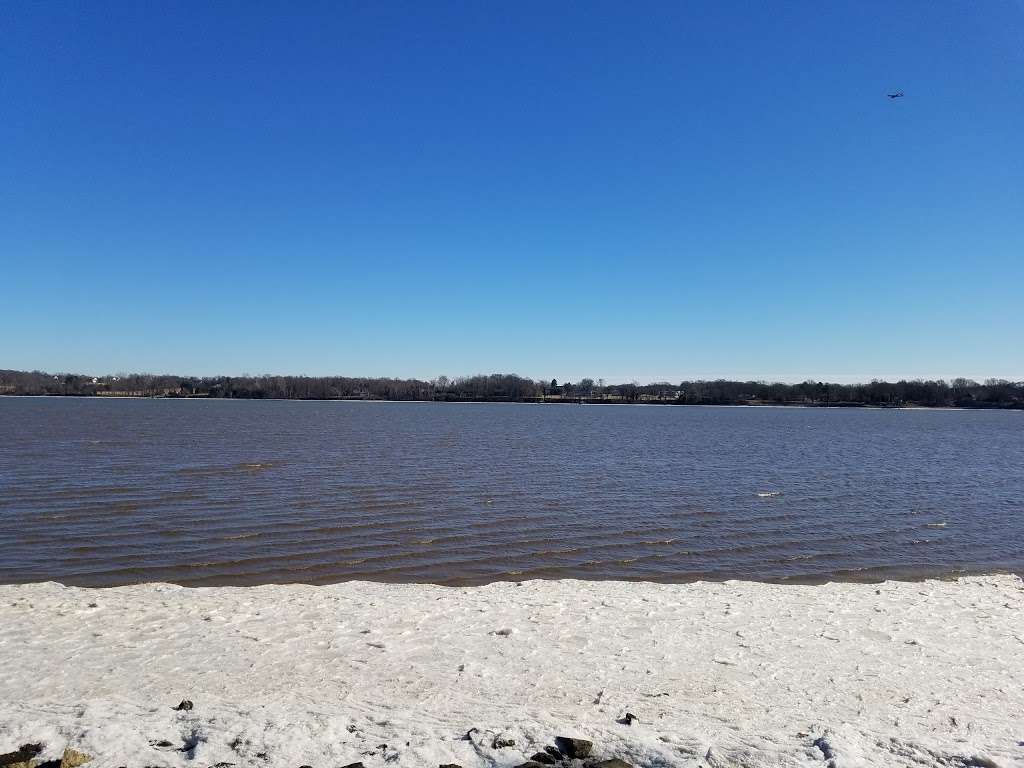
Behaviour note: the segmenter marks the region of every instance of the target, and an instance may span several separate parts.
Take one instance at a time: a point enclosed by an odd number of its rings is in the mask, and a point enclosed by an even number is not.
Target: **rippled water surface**
[[[55,580],[88,586],[165,580],[193,585],[336,581],[351,579],[469,583],[528,578],[721,579],[794,580],[906,578],[989,570],[1024,571],[1024,413],[944,411],[390,403],[38,399],[0,398],[0,582]]]

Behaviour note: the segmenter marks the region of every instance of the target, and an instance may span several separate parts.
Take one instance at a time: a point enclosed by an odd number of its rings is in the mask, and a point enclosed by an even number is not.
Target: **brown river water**
[[[211,401],[0,398],[0,583],[46,581],[93,586],[166,581],[189,585],[241,585],[288,582],[323,583],[354,579],[469,584],[538,578],[677,580],[730,579],[809,581],[929,577],[991,571],[1024,572],[1024,412],[261,401]]]

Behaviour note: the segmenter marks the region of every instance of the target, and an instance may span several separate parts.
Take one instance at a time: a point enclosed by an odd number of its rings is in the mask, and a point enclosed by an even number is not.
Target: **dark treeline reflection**
[[[982,383],[967,379],[840,384],[808,381],[796,384],[725,380],[614,384],[584,378],[576,382],[538,381],[511,374],[476,375],[449,379],[445,375],[430,381],[410,379],[252,375],[201,377],[125,373],[98,377],[75,374],[1,370],[0,395],[32,395],[242,398],[247,399],[350,399],[511,402],[556,402],[702,404],[788,404],[822,406],[911,406],[938,407],[1024,408],[1024,383],[991,378]]]

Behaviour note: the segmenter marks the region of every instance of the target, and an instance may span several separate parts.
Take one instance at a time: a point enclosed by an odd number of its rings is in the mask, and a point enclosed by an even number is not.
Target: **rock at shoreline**
[[[504,734],[498,734],[492,742],[492,749],[500,749],[515,746],[516,740]]]
[[[515,766],[515,768],[545,768],[547,767],[543,764],[532,761],[528,761]]]
[[[632,765],[618,758],[610,759],[594,763],[589,768],[635,768]]]
[[[64,750],[60,763],[60,768],[76,768],[92,760],[92,756],[69,747]]]
[[[556,758],[546,751],[542,752],[538,752],[531,756],[530,761],[547,765],[553,765],[557,762]]]
[[[193,709],[194,705],[192,701],[186,699],[181,701],[178,705],[172,708],[173,710],[178,711],[189,711]]]
[[[627,711],[624,716],[616,721],[617,723],[625,725],[630,726],[635,722],[637,722],[640,720],[635,715]]]
[[[462,768],[462,766],[458,764],[440,764],[438,768]]]
[[[560,736],[555,739],[555,744],[562,753],[571,758],[578,759],[586,758],[590,755],[593,745],[591,741],[573,737],[564,737]]]
[[[364,764],[360,761],[361,762],[355,762],[341,767],[343,768],[365,768]]]

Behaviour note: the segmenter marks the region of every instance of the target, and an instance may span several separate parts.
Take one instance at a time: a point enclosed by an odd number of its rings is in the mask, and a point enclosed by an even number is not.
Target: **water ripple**
[[[1020,414],[809,409],[569,407],[336,403],[132,401],[0,399],[0,461],[0,582],[55,580],[94,587],[156,580],[198,585],[286,582],[324,583],[348,579],[465,584],[528,578],[640,579],[670,581],[735,578],[804,582],[837,579],[917,578],[987,570],[1024,570],[1024,472],[1024,439]]]

